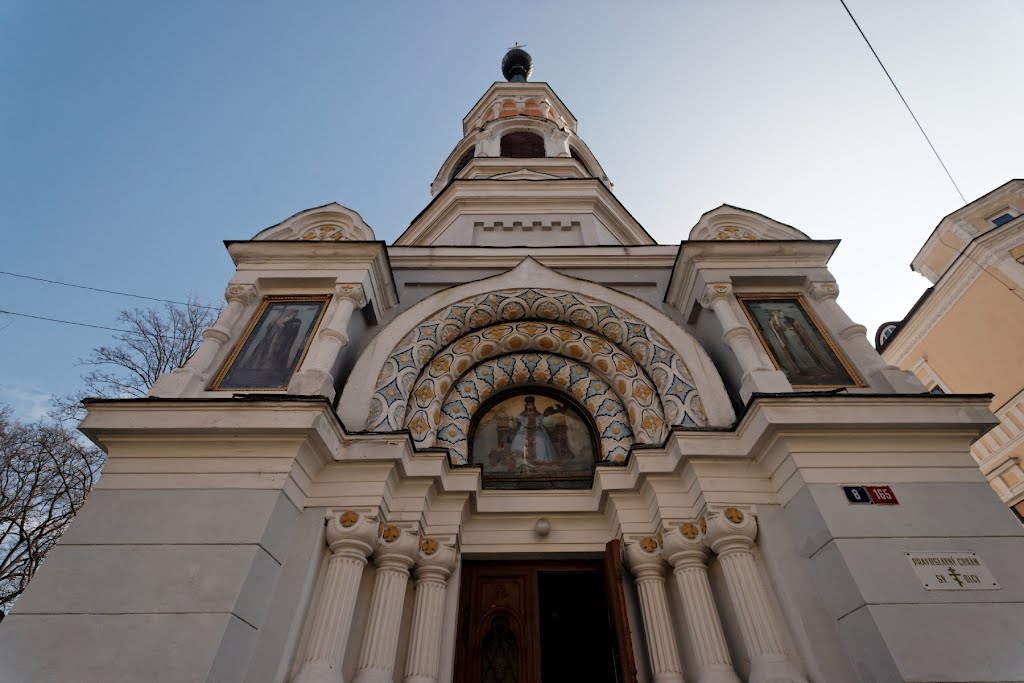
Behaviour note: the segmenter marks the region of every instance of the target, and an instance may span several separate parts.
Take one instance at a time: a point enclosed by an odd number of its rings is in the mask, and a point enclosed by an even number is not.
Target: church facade
[[[605,171],[577,133],[577,120],[548,84],[529,81],[530,57],[516,48],[502,62],[506,81],[493,84],[463,119],[463,137],[433,180],[431,201],[392,245],[383,244],[354,210],[335,204],[309,209],[227,248],[236,266],[221,315],[188,365],[159,379],[145,400],[93,400],[81,429],[110,455],[102,481],[0,629],[0,679],[15,681],[208,681],[372,683],[618,681],[717,683],[1024,680],[1018,635],[1024,630],[1024,534],[970,458],[970,445],[996,423],[986,395],[931,395],[914,374],[886,363],[842,309],[828,262],[837,245],[748,210],[724,205],[701,216],[682,245],[658,245],[617,199]]]

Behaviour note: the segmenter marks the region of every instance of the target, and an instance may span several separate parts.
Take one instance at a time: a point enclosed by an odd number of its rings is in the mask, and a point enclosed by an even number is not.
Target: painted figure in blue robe
[[[525,463],[538,463],[545,464],[554,462],[555,452],[552,442],[543,425],[543,415],[536,409],[534,396],[527,396],[524,401],[525,405],[524,409],[517,418],[519,426],[512,440],[512,451],[523,454]]]

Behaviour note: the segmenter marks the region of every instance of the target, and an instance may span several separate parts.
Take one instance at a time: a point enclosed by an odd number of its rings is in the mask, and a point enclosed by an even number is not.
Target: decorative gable
[[[262,231],[252,238],[257,241],[284,240],[319,241],[375,241],[376,237],[371,229],[356,212],[337,203],[333,203],[306,210],[298,213],[278,224]]]
[[[810,240],[809,236],[799,230],[758,213],[737,207],[725,204],[704,214],[690,232],[688,239],[692,241],[746,241],[769,240]]]

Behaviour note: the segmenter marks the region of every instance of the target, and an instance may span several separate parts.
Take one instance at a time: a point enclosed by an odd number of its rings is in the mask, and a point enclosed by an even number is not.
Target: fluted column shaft
[[[807,683],[789,658],[777,619],[752,551],[757,528],[753,516],[742,512],[735,507],[729,507],[722,513],[709,515],[706,542],[718,556],[737,617],[742,637],[751,661],[750,683]]]
[[[314,341],[311,345],[301,367],[289,384],[288,393],[303,395],[321,395],[333,399],[335,392],[332,370],[341,350],[349,341],[347,330],[355,309],[366,305],[366,299],[362,286],[358,284],[336,284],[334,296]]]
[[[409,571],[414,562],[418,536],[410,530],[401,530],[394,526],[384,528],[384,536],[374,555],[374,562],[377,568],[370,608],[369,619],[364,636],[357,669],[352,683],[392,683],[398,641]]]
[[[457,553],[451,546],[441,545],[434,539],[424,538],[421,542],[415,573],[416,577],[416,589],[412,620],[412,627],[409,641],[404,683],[436,683],[438,678],[443,627],[444,609],[448,580],[457,560]]]
[[[329,516],[327,526],[327,538],[331,552],[319,597],[313,608],[312,622],[301,668],[294,683],[344,683],[341,667],[348,638],[361,575],[367,563],[367,557],[376,545],[376,518],[350,511]]]
[[[678,528],[667,529],[664,533],[664,554],[672,567],[688,629],[688,634],[699,673],[698,683],[741,683],[734,671],[721,623],[714,601],[707,573],[706,559],[708,550],[704,545],[696,522],[686,522]]]
[[[628,545],[624,556],[637,586],[654,683],[682,683],[684,679],[673,625],[664,584],[664,563],[658,551],[657,544],[650,536],[640,542]]]
[[[730,302],[732,298],[732,284],[716,283],[707,285],[701,299],[702,306],[711,307],[723,328],[723,340],[730,348],[736,356],[744,372],[749,372],[753,370],[766,369],[754,344],[753,334],[739,319],[733,311]]]

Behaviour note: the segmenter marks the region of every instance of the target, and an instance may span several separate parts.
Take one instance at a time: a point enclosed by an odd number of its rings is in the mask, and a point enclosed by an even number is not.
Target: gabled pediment
[[[259,241],[282,240],[323,241],[374,241],[376,238],[372,230],[355,211],[337,203],[333,202],[326,205],[305,210],[295,214],[287,219],[256,234],[252,239]]]
[[[809,236],[797,229],[753,211],[725,204],[704,214],[690,232],[688,239],[692,241],[703,241],[707,240],[724,241],[787,240],[810,240]]]

